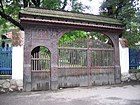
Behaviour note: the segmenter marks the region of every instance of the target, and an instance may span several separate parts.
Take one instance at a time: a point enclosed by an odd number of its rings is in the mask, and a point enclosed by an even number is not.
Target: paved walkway
[[[136,85],[132,86],[130,85],[126,85],[128,86],[119,86],[115,87],[109,86],[96,87],[88,88],[70,88],[59,90],[56,92],[51,91],[33,92],[12,93],[2,94],[0,96],[0,105],[140,105],[140,85]]]

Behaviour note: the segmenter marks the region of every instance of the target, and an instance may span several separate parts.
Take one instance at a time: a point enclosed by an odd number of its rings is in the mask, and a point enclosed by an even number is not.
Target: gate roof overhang
[[[21,11],[20,12],[20,20],[21,24],[26,25],[34,24],[39,25],[47,25],[55,27],[71,28],[76,29],[80,29],[88,31],[95,31],[93,30],[99,31],[103,30],[103,31],[107,30],[108,31],[115,31],[121,33],[122,33],[123,29],[123,27],[122,23],[118,20],[110,18],[100,16],[89,14],[79,13],[75,13],[63,11],[48,10],[44,9],[30,8],[26,8]]]

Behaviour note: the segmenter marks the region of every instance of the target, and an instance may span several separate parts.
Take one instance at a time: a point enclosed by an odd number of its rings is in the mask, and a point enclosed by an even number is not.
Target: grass
[[[130,68],[129,73],[140,73],[140,69],[131,69]]]

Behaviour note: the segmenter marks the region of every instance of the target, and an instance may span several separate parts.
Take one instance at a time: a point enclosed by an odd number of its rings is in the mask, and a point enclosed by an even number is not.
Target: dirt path
[[[120,86],[114,87],[108,86],[100,87],[84,88],[75,88],[63,89],[56,92],[49,91],[35,92],[29,92],[17,93],[13,93],[1,94],[0,97],[0,105],[140,105],[140,85],[136,85],[132,86],[130,85],[126,85],[128,86]]]

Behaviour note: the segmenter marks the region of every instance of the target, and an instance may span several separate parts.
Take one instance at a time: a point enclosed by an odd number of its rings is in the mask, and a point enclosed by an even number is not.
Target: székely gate
[[[24,27],[25,34],[24,55],[24,87],[25,91],[38,90],[47,90],[49,89],[56,90],[61,87],[87,86],[98,85],[111,84],[120,83],[120,71],[119,46],[119,35],[122,34],[123,28],[122,24],[118,21],[114,19],[97,16],[92,15],[88,14],[82,14],[67,12],[49,10],[32,8],[26,8],[20,12],[20,19],[21,23]],[[61,37],[66,33],[75,30],[82,30],[88,32],[94,31],[99,32],[107,36],[111,43],[111,44],[104,43],[99,40],[87,39],[82,39],[61,45],[58,44]]]

